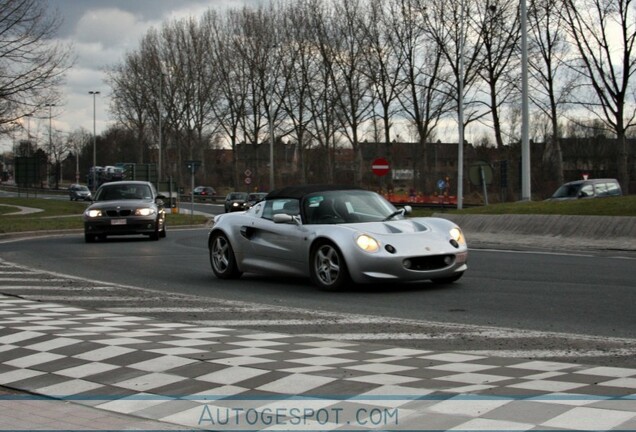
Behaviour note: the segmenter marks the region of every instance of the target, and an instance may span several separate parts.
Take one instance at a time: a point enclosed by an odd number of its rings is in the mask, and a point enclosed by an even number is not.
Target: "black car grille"
[[[428,271],[441,269],[447,267],[455,262],[455,255],[433,255],[431,256],[423,256],[410,258],[405,261],[405,266],[411,270],[422,271]]]
[[[109,217],[124,217],[129,216],[132,214],[132,210],[128,209],[121,209],[119,210],[107,210],[106,213]]]

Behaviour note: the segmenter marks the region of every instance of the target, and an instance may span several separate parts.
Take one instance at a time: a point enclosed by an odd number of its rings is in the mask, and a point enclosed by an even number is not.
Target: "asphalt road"
[[[134,314],[148,314],[166,319],[235,327],[257,328],[268,331],[316,335],[340,339],[351,339],[408,347],[477,352],[498,355],[560,360],[611,366],[636,367],[636,289],[636,257],[613,254],[561,254],[527,251],[470,250],[469,270],[459,282],[444,287],[425,283],[401,285],[355,286],[337,294],[318,291],[308,280],[247,275],[237,281],[216,280],[210,269],[206,247],[207,229],[170,230],[166,239],[154,242],[141,238],[115,238],[93,244],[85,244],[81,233],[0,243],[0,259],[26,267],[30,272],[55,272],[23,281],[0,277],[0,291],[33,299],[70,303],[84,307]],[[83,278],[70,280],[67,275]]]

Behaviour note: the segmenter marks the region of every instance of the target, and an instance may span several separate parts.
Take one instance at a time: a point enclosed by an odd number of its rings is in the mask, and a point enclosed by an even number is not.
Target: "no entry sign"
[[[375,175],[379,176],[383,176],[387,174],[388,173],[390,169],[389,162],[384,158],[376,158],[372,163],[372,171]]]

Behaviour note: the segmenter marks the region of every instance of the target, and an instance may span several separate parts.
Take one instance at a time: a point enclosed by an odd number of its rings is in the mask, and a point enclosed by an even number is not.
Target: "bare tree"
[[[394,49],[403,60],[401,71],[401,78],[404,87],[399,96],[403,114],[411,123],[416,132],[417,142],[413,147],[412,161],[413,177],[413,187],[430,191],[431,176],[426,174],[430,172],[427,144],[443,116],[453,108],[451,104],[455,98],[451,88],[452,75],[448,69],[449,63],[441,45],[446,38],[446,29],[439,27],[433,27],[436,15],[446,9],[437,9],[434,4],[418,0],[396,0],[390,3],[391,31],[393,35]]]
[[[632,0],[564,0],[566,5],[564,15],[569,33],[580,56],[575,66],[578,72],[583,76],[596,99],[596,103],[590,103],[582,97],[576,101],[577,105],[583,107],[599,118],[616,136],[618,144],[618,176],[625,193],[629,191],[630,176],[629,167],[629,149],[626,137],[628,129],[635,126],[636,111],[633,76],[636,71],[636,12]]]
[[[362,178],[363,162],[360,148],[362,127],[363,123],[372,117],[371,83],[363,72],[367,50],[362,34],[362,24],[359,18],[364,12],[361,0],[340,0],[336,3],[331,21],[332,29],[331,36],[323,47],[328,47],[328,52],[323,53],[329,57],[332,66],[330,70],[331,84],[335,91],[338,121],[342,127],[341,131],[346,137],[354,152],[356,163],[353,175],[353,184],[360,184]]]
[[[143,60],[138,51],[126,54],[124,61],[110,69],[107,73],[107,81],[112,90],[110,111],[119,124],[132,131],[136,134],[135,157],[130,162],[143,163],[147,160],[146,130],[149,125],[148,102],[145,85],[148,69],[144,67]]]
[[[177,166],[183,166],[185,157],[190,160],[197,159],[203,160],[204,151],[209,147],[209,136],[215,133],[217,125],[212,114],[212,107],[217,104],[219,97],[217,89],[217,77],[212,68],[208,44],[210,37],[206,32],[210,31],[208,26],[190,18],[177,21],[163,28],[161,49],[162,73],[165,77],[168,105],[175,117],[173,119],[184,136],[179,146]]]
[[[7,131],[11,123],[27,115],[34,114],[44,103],[56,103],[59,98],[56,87],[61,84],[64,74],[72,63],[70,47],[52,42],[60,23],[59,17],[55,14],[48,14],[45,3],[35,0],[0,0],[0,133]]]
[[[246,67],[243,71],[248,88],[244,115],[239,118],[242,131],[254,157],[255,164],[252,168],[259,178],[259,147],[263,144],[275,139],[275,133],[280,121],[281,104],[276,102],[280,100],[281,91],[279,79],[282,53],[277,34],[278,19],[279,13],[272,5],[270,9],[262,7],[256,9],[244,8],[240,12],[238,24],[234,29],[237,40],[236,50],[242,61],[246,61]]]
[[[366,67],[363,71],[371,83],[373,88],[374,106],[382,126],[382,139],[385,145],[385,157],[391,162],[391,131],[395,117],[398,112],[398,105],[400,93],[403,89],[401,72],[405,63],[405,56],[402,50],[397,49],[396,35],[393,31],[397,23],[387,7],[385,0],[370,0],[368,7],[368,14],[362,15],[362,18],[367,20],[362,24],[364,42],[370,49],[365,57]]]
[[[494,133],[497,148],[501,149],[504,145],[501,115],[502,106],[515,100],[515,91],[518,87],[520,64],[519,66],[518,46],[520,39],[520,23],[516,4],[505,0],[490,0],[484,5],[479,3],[473,11],[471,21],[475,21],[477,26],[481,28],[482,52],[482,67],[478,69],[479,74],[486,84],[487,92],[486,102],[488,110],[491,114]]]
[[[570,96],[576,79],[568,77],[566,59],[568,45],[561,11],[563,3],[550,0],[533,0],[530,5],[528,13],[530,56],[529,57],[530,83],[532,90],[529,94],[531,101],[548,119],[550,128],[546,136],[546,145],[543,157],[543,165],[548,166],[548,176],[555,179],[555,183],[560,184],[564,183],[563,164],[563,157],[560,139],[562,135],[559,123],[559,118],[567,100]]]
[[[286,116],[292,124],[292,132],[296,140],[293,161],[293,171],[299,173],[301,183],[305,183],[307,179],[305,160],[305,150],[311,144],[310,133],[310,127],[317,113],[312,111],[312,92],[318,75],[319,57],[314,49],[311,21],[307,2],[295,2],[285,12],[285,24],[281,29],[282,44],[285,50],[286,58],[282,60],[282,75],[286,83],[286,91],[281,96],[282,105]]]
[[[321,170],[321,178],[328,182],[334,182],[336,169],[335,155],[337,139],[336,134],[338,128],[336,123],[337,111],[337,89],[333,82],[334,56],[331,48],[332,28],[330,21],[333,11],[326,3],[320,0],[309,0],[307,3],[310,20],[310,28],[313,33],[312,38],[312,51],[317,52],[319,59],[311,85],[311,90],[308,96],[309,98],[310,109],[313,114],[309,131],[313,138],[325,153],[326,167]]]
[[[209,10],[204,19],[207,24],[211,29],[209,33],[209,40],[210,60],[218,82],[221,99],[212,108],[221,129],[228,138],[232,154],[232,182],[235,189],[239,187],[239,173],[237,155],[237,147],[239,139],[239,129],[246,111],[247,98],[249,97],[248,83],[246,78],[249,67],[248,61],[239,55],[237,47],[240,43],[235,36],[234,31],[235,26],[239,25],[239,14],[231,12],[223,19],[216,13]]]

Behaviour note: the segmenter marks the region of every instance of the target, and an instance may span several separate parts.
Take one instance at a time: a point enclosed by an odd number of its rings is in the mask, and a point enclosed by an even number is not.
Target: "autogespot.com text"
[[[320,408],[304,406],[293,406],[293,402],[289,406],[256,407],[224,407],[207,404],[201,407],[201,412],[197,424],[203,428],[213,427],[219,430],[258,430],[274,426],[290,430],[311,428],[316,429],[327,426],[331,428],[344,425],[354,427],[385,428],[399,426],[399,408],[335,406]]]

